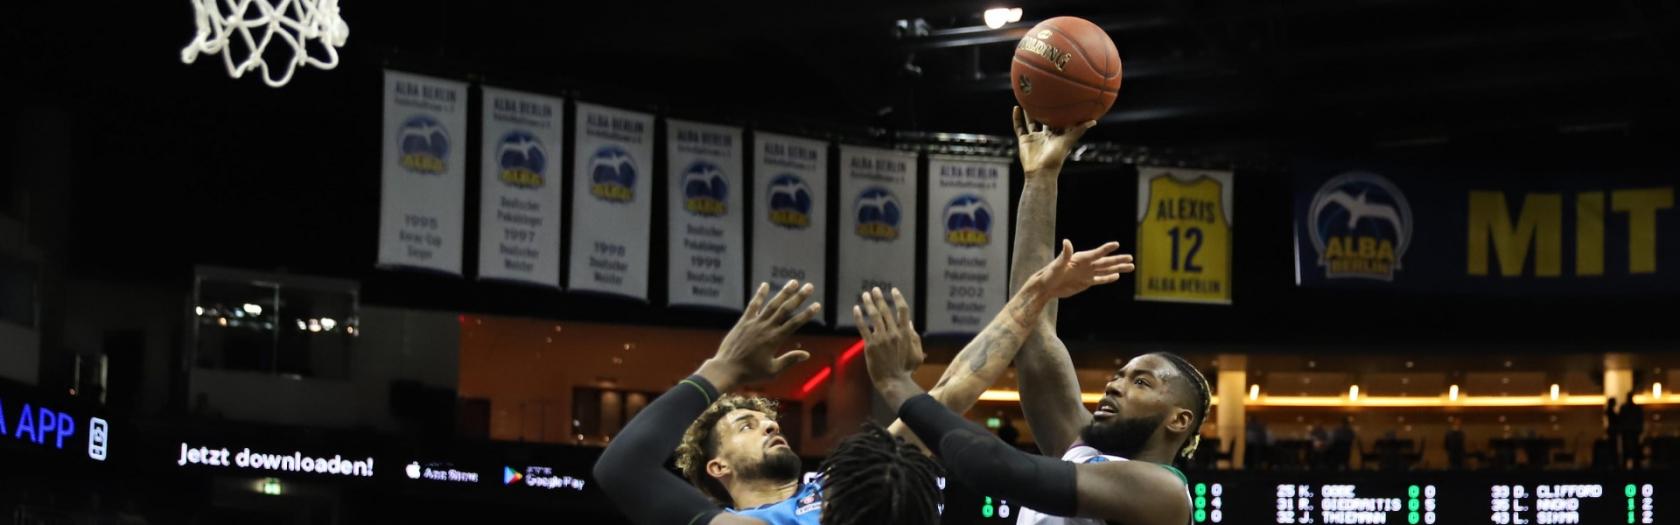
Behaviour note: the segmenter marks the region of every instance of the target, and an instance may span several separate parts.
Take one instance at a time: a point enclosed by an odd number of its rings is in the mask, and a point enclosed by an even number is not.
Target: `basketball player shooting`
[[[1082,516],[1133,523],[1180,524],[1188,522],[1192,507],[1184,474],[1171,464],[1192,455],[1200,439],[1197,435],[1211,403],[1210,387],[1204,376],[1184,359],[1163,351],[1136,357],[1117,371],[1109,382],[1095,412],[1084,409],[1073,362],[1056,331],[1057,304],[1049,304],[1016,360],[1022,407],[1041,453],[1079,465],[1077,512],[1049,512],[1051,508],[1027,504],[1017,520],[1019,524],[1094,523],[1050,516]],[[1056,220],[1058,181],[1065,159],[1082,134],[1097,123],[1093,120],[1069,130],[1049,129],[1018,107],[1014,110],[1013,122],[1025,178],[1016,227],[1013,268],[1031,268],[1050,258]],[[1012,288],[1027,279],[1018,272],[1010,277]]]
[[[1184,475],[1170,463],[1195,451],[1195,435],[1211,401],[1205,378],[1183,359],[1163,352],[1136,357],[1115,373],[1094,413],[1084,411],[1071,359],[1054,331],[1054,305],[1048,307],[1016,359],[1024,410],[1042,452],[1060,456],[1061,461],[1017,451],[985,430],[931,401],[909,377],[917,362],[918,337],[901,318],[905,311],[892,312],[883,301],[871,301],[853,315],[873,320],[866,329],[859,325],[866,342],[866,364],[876,387],[891,408],[942,461],[951,476],[981,492],[1022,503],[1019,524],[1094,524],[1106,521],[1133,524],[1177,525],[1190,522],[1191,504]],[[1026,180],[1018,218],[1014,267],[1027,269],[1048,258],[1049,239],[1054,232],[1056,181],[1067,153],[1093,121],[1065,130],[1046,129],[1016,107],[1014,118]],[[1012,275],[1012,284],[1021,283],[1023,275]]]

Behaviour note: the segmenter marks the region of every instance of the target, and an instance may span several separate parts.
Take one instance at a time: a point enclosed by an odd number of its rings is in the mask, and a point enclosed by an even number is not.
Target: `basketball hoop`
[[[332,70],[338,63],[337,49],[345,44],[350,29],[339,14],[338,0],[191,0],[196,16],[197,33],[194,41],[183,49],[181,56],[184,63],[192,64],[200,54],[221,54],[230,76],[236,79],[251,70],[260,69],[264,82],[273,87],[281,87],[289,81],[298,65]],[[274,67],[281,74],[277,77],[264,58],[265,49],[277,38],[293,49],[291,59]],[[243,44],[246,56],[237,62],[229,45],[236,35],[238,44]],[[322,59],[311,56],[308,46],[311,40],[318,40],[325,55]]]

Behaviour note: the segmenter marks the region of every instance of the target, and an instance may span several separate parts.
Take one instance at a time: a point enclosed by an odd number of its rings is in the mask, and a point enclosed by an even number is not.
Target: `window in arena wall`
[[[264,274],[221,268],[199,267],[191,305],[185,314],[190,320],[194,367],[205,369],[232,370],[321,379],[348,379],[350,356],[359,333],[357,284],[347,281],[300,276]]]
[[[36,263],[22,259],[0,254],[0,322],[6,322],[30,328],[36,327],[39,268]]]

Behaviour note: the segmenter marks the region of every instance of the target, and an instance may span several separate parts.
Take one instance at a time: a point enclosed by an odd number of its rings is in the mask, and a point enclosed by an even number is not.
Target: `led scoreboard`
[[[1487,524],[1491,525],[1616,524],[1680,524],[1680,500],[1666,504],[1663,495],[1680,491],[1680,478],[1667,471],[1623,472],[1554,471],[1459,472],[1429,471],[1407,472],[1283,472],[1191,471],[1186,489],[1190,502],[1192,524],[1301,524],[1324,525],[1355,524],[1423,525]],[[999,499],[947,491],[944,523],[1013,523],[1019,508],[1011,508],[1007,518],[997,511]]]

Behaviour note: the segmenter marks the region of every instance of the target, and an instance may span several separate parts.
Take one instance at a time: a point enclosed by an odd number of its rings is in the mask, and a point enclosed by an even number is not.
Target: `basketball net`
[[[321,69],[332,69],[338,65],[337,49],[345,44],[350,29],[339,14],[338,0],[191,0],[196,15],[197,33],[194,41],[183,49],[181,56],[184,63],[192,64],[200,53],[212,55],[221,54],[230,76],[237,79],[250,70],[261,70],[264,82],[273,87],[281,87],[289,81],[298,66],[309,66]],[[263,56],[267,47],[277,39],[292,50],[291,59],[272,68]],[[310,55],[310,40],[318,40],[325,56],[320,59]],[[244,56],[236,60],[234,48],[242,43]]]

